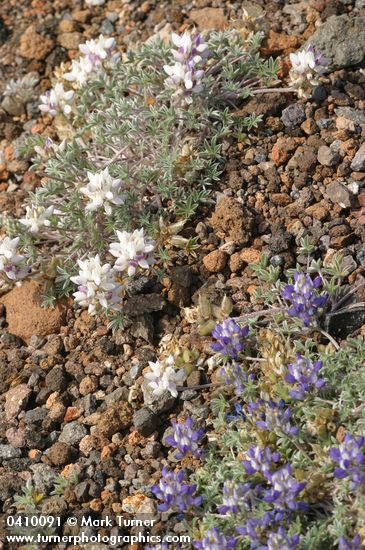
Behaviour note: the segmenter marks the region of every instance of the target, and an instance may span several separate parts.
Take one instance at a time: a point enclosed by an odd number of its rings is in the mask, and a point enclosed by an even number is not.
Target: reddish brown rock
[[[315,204],[313,205],[308,207],[305,211],[309,216],[313,217],[313,218],[321,221],[326,220],[329,214],[329,210],[327,208],[320,204]]]
[[[32,60],[43,60],[47,55],[53,48],[53,42],[52,40],[37,33],[33,27],[28,27],[27,31],[21,36],[20,41],[20,46],[18,51],[21,56],[27,59]]]
[[[287,54],[296,50],[300,45],[304,38],[296,35],[290,35],[283,33],[277,33],[271,30],[270,29],[265,45],[261,50],[262,54],[266,56],[282,54],[282,53]]]
[[[6,319],[9,332],[19,337],[28,343],[32,335],[36,335],[42,337],[59,331],[66,318],[67,304],[68,300],[60,300],[53,309],[42,307],[43,299],[43,289],[35,280],[29,280],[24,282],[20,287],[16,287],[0,298],[0,303],[4,304],[6,311]]]
[[[260,253],[258,250],[251,248],[246,248],[248,249],[243,249],[240,254],[241,260],[247,264],[254,263],[258,263],[260,259]]]
[[[229,267],[232,273],[235,273],[241,270],[244,264],[243,260],[241,258],[240,253],[234,253],[230,258],[229,263]]]
[[[271,153],[271,159],[277,167],[278,166],[279,166],[286,163],[289,157],[289,152],[287,148],[286,138],[279,138],[278,140],[273,147]]]
[[[210,222],[217,236],[225,239],[226,242],[231,241],[236,244],[246,244],[250,239],[253,226],[253,216],[249,210],[244,208],[239,202],[232,198],[227,197],[223,197],[218,203],[212,216]]]
[[[63,442],[58,441],[49,448],[48,453],[48,457],[52,464],[59,466],[68,464],[71,460],[72,456],[71,448],[68,444]]]
[[[88,394],[94,393],[98,388],[98,380],[95,376],[91,375],[92,376],[87,376],[81,380],[79,387],[80,394],[84,396]]]
[[[97,425],[97,435],[102,438],[109,438],[117,432],[128,429],[132,423],[133,410],[129,404],[125,402],[121,402],[106,410],[102,415]]]
[[[219,250],[215,250],[207,255],[203,258],[203,263],[205,267],[209,272],[214,273],[218,273],[222,271],[226,265],[228,256],[225,252]]]

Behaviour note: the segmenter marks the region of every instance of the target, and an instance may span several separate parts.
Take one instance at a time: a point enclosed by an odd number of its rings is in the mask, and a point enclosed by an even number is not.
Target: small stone
[[[10,428],[6,431],[5,435],[9,443],[12,447],[21,448],[25,445],[25,429],[23,428],[19,428],[17,429],[13,427],[11,428]]]
[[[326,191],[327,195],[333,203],[337,203],[343,208],[349,208],[352,204],[353,199],[352,194],[347,188],[346,186],[339,182],[336,181],[331,183],[326,187]]]
[[[62,340],[60,336],[52,335],[49,339],[44,345],[42,349],[44,352],[51,356],[54,356],[60,354],[64,351],[64,348]]]
[[[244,249],[240,252],[240,256],[243,262],[247,264],[251,264],[251,263],[255,264],[259,262],[261,254],[258,250],[251,248],[246,248],[248,249]]]
[[[21,457],[22,453],[20,449],[15,448],[10,445],[0,444],[0,459],[4,460],[8,460]]]
[[[187,387],[189,387],[190,388],[201,384],[201,371],[197,369],[196,369],[192,371],[187,378],[186,383]]]
[[[128,402],[120,402],[106,410],[102,415],[97,425],[97,433],[101,436],[109,439],[117,432],[128,429],[132,423],[132,409]]]
[[[328,166],[333,166],[337,164],[339,162],[340,158],[337,152],[327,146],[321,146],[318,151],[317,157],[318,161],[321,165]]]
[[[225,267],[227,262],[228,257],[226,253],[220,250],[216,250],[203,257],[203,263],[206,269],[211,273],[218,273],[222,271]]]
[[[64,19],[59,23],[59,27],[58,28],[60,33],[69,33],[73,31],[74,31],[75,25],[74,21],[71,19]]]
[[[37,33],[33,27],[29,27],[26,32],[21,35],[20,41],[19,54],[23,57],[30,60],[43,60],[52,49],[53,47],[53,42],[52,40]]]
[[[222,31],[227,27],[228,23],[226,18],[224,14],[224,8],[218,8],[206,7],[201,9],[195,9],[191,10],[189,16],[192,21],[197,25],[198,29],[202,31],[209,30],[213,30]]]
[[[78,32],[67,32],[60,34],[57,39],[60,45],[66,49],[69,50],[77,50],[79,46],[79,45],[83,40],[82,34]]]
[[[363,143],[355,155],[351,163],[351,166],[352,170],[359,172],[365,171],[365,143]]]
[[[275,233],[271,237],[269,243],[269,249],[275,254],[277,254],[289,250],[294,240],[293,235],[281,228]]]
[[[329,213],[328,209],[323,206],[319,204],[315,204],[313,205],[308,207],[305,211],[308,215],[320,221],[326,220],[329,215]]]
[[[287,144],[287,140],[284,138],[279,138],[273,147],[271,153],[271,160],[274,162],[275,166],[279,166],[285,164],[289,158],[290,154],[288,150]]]
[[[21,384],[11,389],[6,393],[5,398],[6,399],[4,408],[5,410],[6,419],[9,421],[16,418],[20,412],[20,411],[24,409],[32,392],[30,388],[28,388],[26,384]]]
[[[365,114],[363,110],[357,110],[350,107],[340,107],[334,110],[337,116],[336,122],[336,126],[338,130],[348,130],[352,132],[357,132],[365,127]]]
[[[222,237],[227,242],[232,242],[239,245],[244,245],[250,240],[253,227],[254,220],[253,216],[249,210],[244,208],[239,202],[232,198],[223,196],[218,202],[210,219],[210,223],[218,237]]]
[[[100,29],[101,34],[105,35],[109,35],[113,33],[114,31],[114,26],[111,21],[107,18],[108,19],[104,19],[101,24]]]
[[[83,425],[76,421],[64,425],[61,434],[58,441],[65,443],[69,445],[77,445],[81,440],[87,433],[86,429]]]
[[[48,450],[47,454],[49,459],[54,465],[58,466],[62,466],[71,462],[72,456],[72,450],[68,444],[60,441],[55,442]]]
[[[317,125],[314,119],[310,118],[308,118],[301,124],[301,128],[307,135],[311,135],[315,133],[318,129]]]
[[[84,396],[88,394],[93,393],[98,389],[98,380],[96,376],[90,375],[92,376],[87,376],[80,381],[79,390],[81,395]]]
[[[147,514],[151,515],[155,514],[156,509],[156,505],[154,500],[142,494],[137,494],[130,496],[126,497],[122,502],[122,507],[123,511],[133,515],[142,514]]]
[[[297,103],[294,104],[289,106],[283,110],[281,118],[282,121],[285,126],[290,129],[294,129],[295,127],[300,125],[306,118],[305,111],[303,105]]]
[[[35,464],[30,466],[30,470],[33,472],[33,482],[35,487],[37,491],[41,493],[48,494],[52,490],[54,486],[55,474],[51,468],[51,467],[43,463]]]
[[[240,253],[235,253],[230,257],[229,262],[229,266],[230,270],[232,273],[236,273],[240,271],[243,267],[244,263],[240,256]]]
[[[136,429],[142,436],[147,437],[151,435],[157,428],[159,424],[159,419],[157,415],[151,409],[147,407],[143,407],[135,412],[133,416],[133,424]]]
[[[25,113],[25,105],[23,100],[17,96],[5,96],[1,103],[1,107],[9,114],[13,116],[19,116]]]
[[[68,383],[67,376],[63,368],[59,366],[55,366],[46,376],[45,381],[47,388],[53,391],[59,391],[57,392],[64,391],[66,388]]]

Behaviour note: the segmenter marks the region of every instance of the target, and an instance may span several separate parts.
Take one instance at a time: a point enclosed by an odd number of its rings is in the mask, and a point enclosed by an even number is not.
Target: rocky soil
[[[269,254],[271,264],[286,269],[303,260],[297,252],[301,237],[308,235],[325,263],[339,250],[343,254],[350,284],[365,278],[365,69],[365,0],[315,0],[295,2],[256,1],[256,10],[266,10],[263,26],[267,34],[262,51],[265,56],[281,56],[283,80],[288,71],[288,54],[308,41],[324,51],[330,62],[329,71],[310,100],[299,100],[292,94],[264,94],[247,101],[236,115],[263,114],[263,123],[238,147],[226,146],[226,172],[214,190],[215,208],[203,207],[190,229],[201,239],[196,259],[175,256],[163,282],[146,281],[128,305],[129,320],[127,327],[112,334],[105,321],[74,310],[72,303],[65,300],[50,311],[41,307],[42,289],[38,281],[29,281],[0,297],[0,497],[3,514],[14,512],[13,500],[30,477],[38,491],[45,495],[39,507],[46,514],[60,516],[89,514],[100,518],[113,514],[151,514],[157,521],[150,533],[180,532],[182,527],[176,517],[162,518],[148,489],[159,478],[162,467],[172,460],[164,441],[171,419],[193,416],[200,426],[210,422],[209,390],[198,391],[188,388],[211,380],[203,361],[210,355],[210,338],[197,336],[195,328],[183,318],[181,308],[197,303],[199,292],[218,305],[225,294],[232,298],[235,315],[251,310],[250,297],[258,284],[248,264],[259,260],[263,253]],[[39,177],[29,170],[31,162],[18,150],[31,134],[52,134],[51,120],[38,112],[38,95],[50,86],[50,77],[57,66],[75,57],[79,44],[100,34],[115,36],[121,51],[157,33],[167,37],[173,29],[180,32],[194,24],[200,29],[221,29],[242,16],[242,6],[253,4],[203,0],[164,2],[124,0],[107,0],[103,6],[89,7],[80,0],[10,0],[0,5],[0,212],[22,215],[25,194],[39,185]],[[142,372],[163,345],[164,349],[197,349],[200,354],[199,367],[193,370],[187,381],[187,389],[176,400],[169,395],[147,407],[141,390]],[[337,319],[339,335],[345,337],[350,333],[365,333],[365,314],[354,319]],[[8,92],[12,80],[26,77],[31,84],[27,98]],[[59,475],[70,481],[60,494],[49,496]],[[184,466],[193,469],[198,465],[190,461]],[[65,524],[64,534],[73,530]]]

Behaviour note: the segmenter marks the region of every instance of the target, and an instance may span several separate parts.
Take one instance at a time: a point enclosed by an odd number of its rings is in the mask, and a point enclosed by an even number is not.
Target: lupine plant
[[[307,268],[290,270],[283,281],[279,270],[268,265],[265,259],[253,268],[260,283],[252,313],[220,323],[212,333],[212,351],[224,391],[211,402],[212,415],[207,433],[209,444],[201,458],[201,465],[190,479],[202,500],[198,507],[191,501],[184,511],[196,548],[208,550],[224,548],[274,550],[351,550],[363,548],[365,539],[364,496],[365,470],[365,409],[363,402],[365,387],[365,345],[363,337],[350,338],[340,345],[326,329],[326,316],[331,316],[345,300],[338,293],[339,283],[345,274],[340,257],[334,257],[332,265],[325,266],[311,257],[313,250],[305,238],[300,251],[308,256]],[[189,420],[188,430],[179,427],[179,434],[171,437],[169,443],[177,448],[180,431],[188,431],[184,446],[188,450],[194,442],[193,420]],[[279,346],[276,339],[281,341],[283,367],[270,371],[270,344],[275,355]],[[320,277],[321,284],[314,283],[316,277]],[[277,339],[264,337],[274,333]]]
[[[156,259],[164,261],[168,247],[177,246],[189,254],[197,245],[176,234],[201,203],[208,199],[210,187],[218,180],[223,167],[222,146],[244,138],[245,133],[258,125],[261,117],[233,117],[232,108],[236,108],[248,97],[265,91],[277,83],[278,63],[261,59],[259,53],[262,32],[252,33],[245,39],[235,28],[222,32],[212,32],[204,36],[194,31],[171,35],[171,42],[166,44],[157,39],[141,46],[122,56],[117,52],[115,38],[101,36],[80,45],[80,57],[56,70],[52,88],[40,96],[40,110],[45,116],[53,118],[58,141],[38,136],[31,140],[25,154],[35,153],[33,168],[42,180],[42,185],[30,194],[25,214],[20,220],[0,219],[8,234],[0,243],[0,271],[3,289],[27,274],[41,276],[46,273],[45,305],[52,305],[58,296],[73,294],[77,304],[94,314],[104,311],[113,318],[114,327],[122,322],[123,301],[129,290],[132,279],[143,273],[150,273]],[[310,50],[292,60],[297,90],[302,82],[313,84],[308,72],[320,73],[321,59]],[[90,0],[90,4],[101,5],[103,0]]]

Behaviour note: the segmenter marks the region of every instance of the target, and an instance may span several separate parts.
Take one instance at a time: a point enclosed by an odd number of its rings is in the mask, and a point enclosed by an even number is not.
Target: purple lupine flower
[[[299,535],[297,534],[291,537],[287,534],[283,527],[279,527],[277,531],[268,534],[266,545],[261,547],[261,550],[293,550],[298,547],[299,541]]]
[[[237,542],[234,537],[227,537],[223,534],[216,528],[213,528],[206,531],[204,538],[200,541],[194,541],[193,544],[196,549],[201,550],[229,550],[235,547]]]
[[[167,544],[165,543],[160,543],[155,546],[148,546],[144,549],[147,550],[169,550],[169,548]]]
[[[295,363],[288,365],[288,373],[285,378],[286,382],[296,386],[296,390],[289,391],[289,395],[295,399],[299,400],[303,399],[306,393],[323,387],[325,383],[324,379],[318,377],[318,373],[324,364],[320,361],[312,363],[310,360],[303,357],[297,352]]]
[[[286,285],[282,293],[282,298],[292,303],[288,310],[288,314],[293,317],[297,317],[301,319],[305,327],[308,327],[318,314],[318,310],[324,306],[328,298],[328,295],[317,295],[316,290],[321,286],[322,282],[321,277],[316,277],[313,282],[310,276],[302,273],[296,272],[294,276],[294,285],[290,284]]]
[[[239,396],[243,393],[246,384],[249,379],[247,372],[237,363],[226,363],[219,371],[219,376],[223,381],[227,385],[232,385],[235,391],[235,394]]]
[[[286,464],[278,470],[272,473],[266,471],[265,476],[271,485],[271,488],[267,490],[263,498],[264,502],[274,503],[276,510],[295,510],[304,511],[308,509],[308,505],[306,503],[296,500],[306,484],[306,482],[297,482],[293,476],[290,464]]]
[[[274,401],[269,401],[257,400],[259,401],[248,403],[247,408],[248,412],[257,419],[256,422],[256,426],[261,429],[272,431],[276,433],[284,433],[285,435],[292,436],[298,433],[299,429],[290,423],[291,413],[291,409],[288,407],[284,408],[284,404],[280,401],[278,405]]]
[[[356,439],[349,434],[346,434],[344,440],[338,448],[332,448],[329,453],[329,454],[333,461],[337,463],[339,467],[335,468],[334,475],[337,478],[342,479],[346,477],[351,477],[350,488],[352,490],[365,482],[365,454],[362,452],[365,441],[365,437],[360,437]]]
[[[190,485],[183,483],[184,479],[184,473],[182,469],[179,473],[170,472],[165,468],[163,468],[161,478],[158,485],[155,485],[151,490],[157,498],[163,501],[163,503],[157,506],[158,510],[164,512],[169,510],[176,511],[184,511],[191,506],[200,506],[202,499],[200,496],[193,497],[196,490],[196,485]]]
[[[235,529],[241,535],[250,539],[251,544],[251,548],[260,548],[261,544],[261,540],[265,531],[270,523],[267,518],[269,517],[265,514],[262,518],[249,518],[247,519],[244,527]]]
[[[187,418],[187,420],[183,423],[172,422],[174,432],[173,436],[166,437],[166,443],[178,450],[174,457],[180,460],[189,453],[199,459],[203,456],[203,451],[198,446],[200,441],[205,433],[203,429],[193,430],[193,422],[192,418]]]
[[[223,486],[222,497],[223,505],[218,508],[220,514],[235,513],[240,509],[245,508],[250,510],[252,507],[254,499],[258,497],[261,490],[259,486],[254,487],[249,483],[238,483],[233,480],[226,480]]]
[[[233,319],[227,319],[216,325],[212,332],[212,336],[218,341],[210,346],[214,351],[219,352],[223,355],[236,360],[239,354],[244,348],[243,340],[246,338],[249,332],[249,327],[245,327],[241,328]]]
[[[340,537],[339,541],[338,542],[338,550],[361,550],[362,547],[363,549],[361,538],[359,534],[357,533],[353,539],[349,540],[344,537]]]
[[[271,471],[275,463],[279,461],[280,457],[279,453],[274,453],[267,447],[261,449],[257,445],[249,449],[246,453],[246,459],[242,463],[245,469],[247,474],[252,475],[258,473],[264,474]]]

